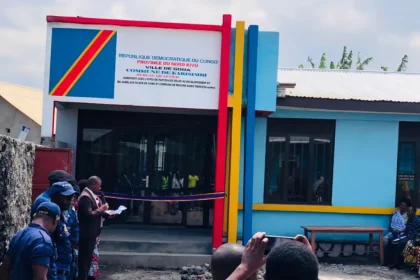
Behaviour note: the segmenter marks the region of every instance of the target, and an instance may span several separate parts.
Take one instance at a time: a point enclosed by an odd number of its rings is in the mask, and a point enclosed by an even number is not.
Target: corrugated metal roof
[[[27,116],[41,126],[42,120],[43,94],[42,90],[34,89],[29,87],[7,83],[8,82],[0,82],[0,96],[2,97],[21,112]]]
[[[420,103],[420,74],[386,72],[382,72],[347,70],[332,70],[285,68],[279,68],[278,73],[278,83],[296,83],[295,88],[286,89],[286,96],[314,98],[336,99],[345,100],[380,101],[407,102]]]

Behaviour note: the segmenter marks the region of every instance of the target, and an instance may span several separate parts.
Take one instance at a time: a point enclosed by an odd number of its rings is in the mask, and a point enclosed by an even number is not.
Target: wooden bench
[[[301,226],[304,230],[304,234],[309,240],[308,235],[310,232],[311,236],[311,246],[315,253],[316,247],[316,234],[325,233],[332,234],[336,233],[345,234],[369,234],[369,254],[373,251],[373,234],[379,234],[379,244],[380,262],[382,266],[384,263],[384,257],[383,238],[383,234],[385,229],[381,227],[371,226],[367,227],[353,226]]]

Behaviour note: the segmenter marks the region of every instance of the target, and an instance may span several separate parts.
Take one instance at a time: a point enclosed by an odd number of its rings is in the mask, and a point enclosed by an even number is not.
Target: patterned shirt
[[[407,222],[406,227],[405,234],[408,238],[408,240],[414,240],[416,237],[420,232],[420,218],[418,217],[413,218],[415,219],[409,220]]]
[[[400,212],[401,211],[396,211],[392,217],[391,224],[391,229],[395,231],[400,231],[400,232],[405,230],[405,222],[403,217]]]

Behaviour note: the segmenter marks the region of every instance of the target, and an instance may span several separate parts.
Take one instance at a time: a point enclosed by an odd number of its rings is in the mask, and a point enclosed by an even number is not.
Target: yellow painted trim
[[[233,96],[232,129],[231,150],[230,173],[229,217],[228,235],[227,239],[229,243],[236,243],[237,239],[237,231],[238,217],[237,213],[238,209],[239,193],[240,160],[241,132],[242,104],[243,77],[244,57],[245,21],[238,21],[236,24],[235,58],[234,65],[234,79]]]
[[[233,108],[234,100],[233,95],[230,95],[229,93],[228,98],[228,108]]]
[[[227,150],[226,163],[227,161],[226,167],[225,188],[226,197],[224,200],[224,215],[223,232],[227,234],[229,216],[228,218],[229,208],[229,202],[230,180],[230,170],[231,148],[231,137],[232,125],[231,126],[232,117],[230,111],[228,116],[227,133]]]
[[[278,204],[253,204],[253,210],[258,211],[272,211],[295,212],[302,212],[325,213],[330,213],[353,214],[357,214],[380,215],[391,215],[395,210],[395,208],[364,207],[342,206],[332,206],[310,205],[300,205]],[[239,210],[243,210],[243,204],[239,204]]]

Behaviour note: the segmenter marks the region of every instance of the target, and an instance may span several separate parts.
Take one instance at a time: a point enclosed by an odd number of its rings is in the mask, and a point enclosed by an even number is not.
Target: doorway
[[[76,175],[78,179],[87,178],[95,174],[103,179],[103,192],[137,196],[175,197],[185,195],[214,192],[215,152],[217,116],[209,116],[122,112],[108,111],[80,110],[79,116],[77,158],[76,167]],[[119,200],[109,199],[108,202],[113,209],[122,204],[128,208],[114,223],[122,223],[195,226],[204,227],[211,226],[213,202],[159,202]]]

